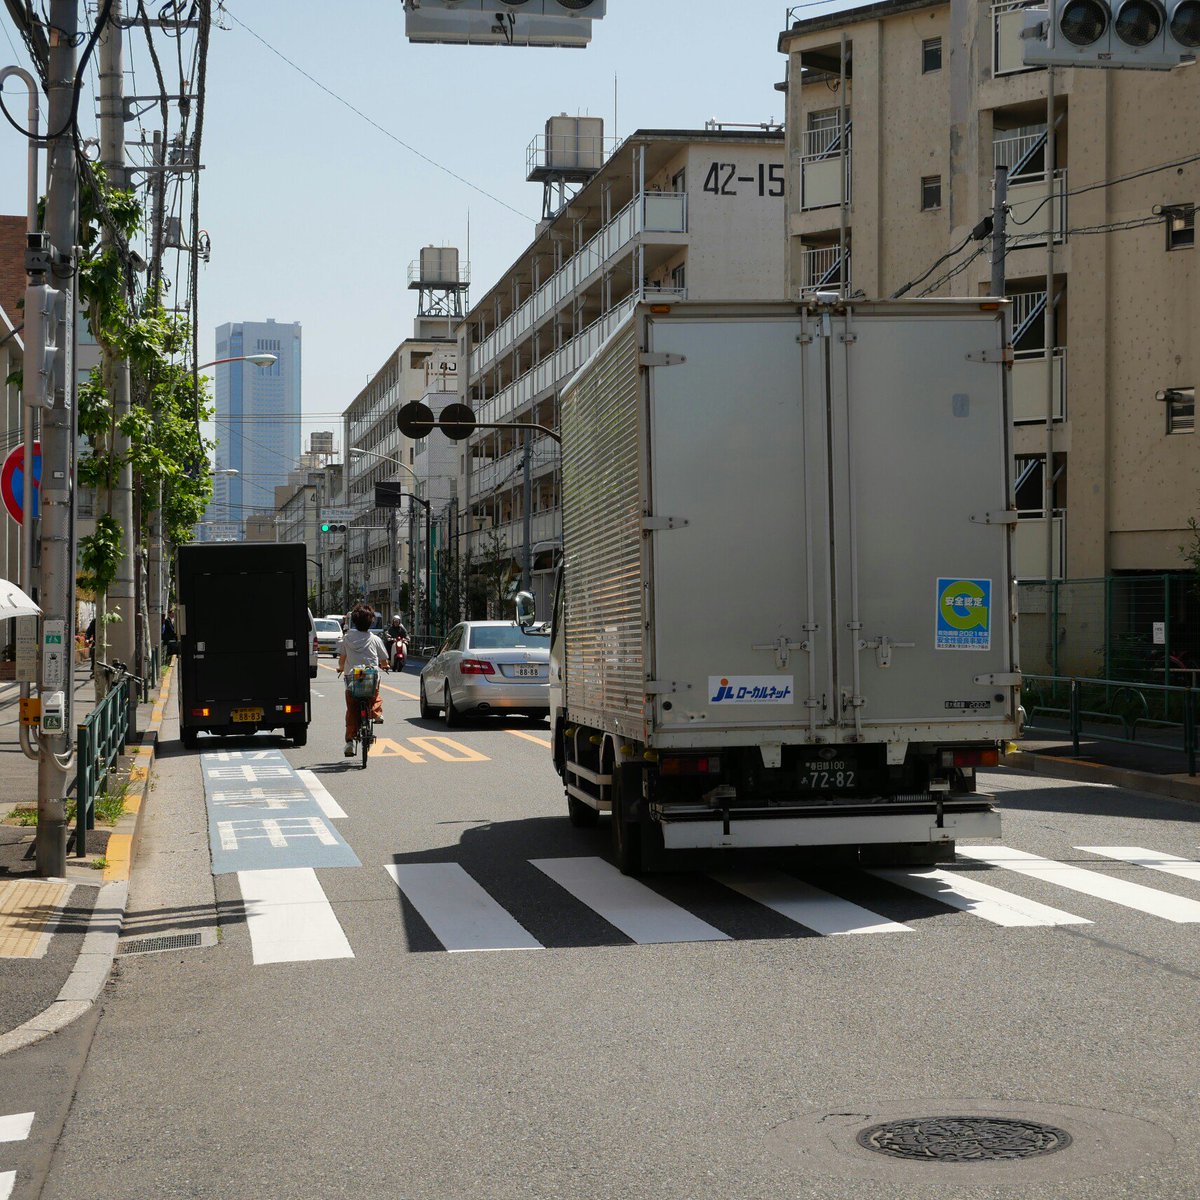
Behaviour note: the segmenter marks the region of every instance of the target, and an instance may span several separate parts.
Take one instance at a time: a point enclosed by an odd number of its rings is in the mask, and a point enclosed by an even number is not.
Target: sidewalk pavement
[[[129,743],[116,767],[115,781],[128,780],[124,813],[112,827],[99,820],[87,836],[87,856],[77,857],[73,849],[74,822],[69,828],[66,877],[53,880],[38,876],[33,858],[35,828],[4,823],[17,806],[36,805],[37,764],[23,755],[18,740],[18,685],[0,685],[0,794],[6,798],[0,802],[0,1055],[44,1038],[85,1013],[96,1001],[110,973],[126,908],[128,881],[165,703],[174,670],[169,669],[157,694],[138,707],[139,744]],[[85,665],[75,675],[75,723],[82,721],[94,706],[94,687]],[[73,774],[69,794],[74,795]]]
[[[124,923],[129,881],[160,728],[175,672],[170,669],[152,702],[139,706],[139,727],[145,731],[140,745],[128,747],[124,764],[131,778],[125,813],[110,831],[98,826],[88,835],[89,855],[79,860],[69,851],[67,878],[57,881],[38,878],[32,860],[33,829],[0,824],[0,1055],[43,1039],[87,1012],[97,1000],[109,976]],[[1080,758],[1073,758],[1070,739],[1027,739],[1012,747],[1002,759],[1003,765],[1048,776],[1104,784],[1200,803],[1200,779],[1187,777],[1184,756],[1143,746],[1083,741]],[[0,794],[10,798],[0,804],[0,823],[14,803],[36,801],[36,765],[21,754],[16,739],[16,687],[0,687]],[[90,710],[91,681],[77,678],[78,716]]]

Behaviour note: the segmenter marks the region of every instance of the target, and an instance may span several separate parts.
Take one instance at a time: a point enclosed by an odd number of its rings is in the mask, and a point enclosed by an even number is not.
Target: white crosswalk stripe
[[[10,1143],[27,1140],[35,1115],[32,1111],[16,1114],[0,1115],[0,1143]],[[0,1200],[9,1200],[15,1187],[17,1171],[0,1171]]]
[[[530,859],[533,865],[638,944],[730,940],[729,935],[705,922],[643,884],[622,874],[615,866],[600,858]]]
[[[246,921],[251,939],[254,964],[261,964],[353,958],[354,954],[312,867],[242,871],[237,873],[244,904]]]
[[[870,870],[870,874],[995,924],[1007,927],[1049,926],[1092,923],[1086,919],[997,888],[965,875],[940,869],[908,869],[880,868]]]
[[[1120,846],[1077,846],[1080,851],[1114,859],[1187,879],[1200,880],[1200,862],[1158,852],[1140,847]]]
[[[751,873],[722,872],[711,875],[716,881],[801,925],[825,936],[893,932],[914,932],[909,926],[890,920],[784,873],[775,871],[762,871]]]
[[[1058,886],[1178,923],[1200,923],[1200,902],[1188,899],[1125,880],[1111,877],[1070,864],[1056,861],[1007,847],[959,846],[959,855],[1052,883]]]
[[[542,944],[535,939],[457,863],[389,865],[386,870],[447,951],[484,951],[514,949],[542,949]]]

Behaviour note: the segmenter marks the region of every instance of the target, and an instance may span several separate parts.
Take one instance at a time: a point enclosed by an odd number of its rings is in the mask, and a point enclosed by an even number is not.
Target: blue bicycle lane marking
[[[207,804],[213,875],[244,871],[298,868],[356,867],[362,863],[333,826],[301,778],[279,750],[269,749],[260,751],[218,751],[200,755]]]

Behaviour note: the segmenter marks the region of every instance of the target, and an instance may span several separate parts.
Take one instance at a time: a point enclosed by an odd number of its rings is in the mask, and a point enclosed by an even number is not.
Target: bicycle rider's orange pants
[[[357,737],[359,722],[359,700],[351,694],[348,687],[345,691],[346,705],[346,741],[352,741]],[[382,699],[377,688],[372,704],[372,719],[377,721],[382,718]]]

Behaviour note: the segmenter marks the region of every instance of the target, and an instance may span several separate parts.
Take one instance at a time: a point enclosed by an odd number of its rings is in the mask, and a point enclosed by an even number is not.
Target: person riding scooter
[[[392,671],[402,671],[406,660],[407,638],[407,631],[399,616],[393,616],[385,635],[388,643]]]

